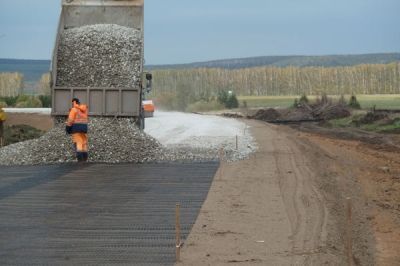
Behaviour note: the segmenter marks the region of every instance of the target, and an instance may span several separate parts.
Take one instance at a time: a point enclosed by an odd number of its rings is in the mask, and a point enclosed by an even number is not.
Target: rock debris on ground
[[[199,137],[192,137],[178,144],[171,144],[164,146],[175,155],[174,156],[173,160],[189,160],[193,161],[210,160],[222,160],[230,162],[241,160],[248,158],[250,154],[254,152],[257,148],[251,135],[248,133],[244,136],[238,136],[238,143],[236,149],[236,139],[233,137],[228,138],[228,137],[205,136]]]
[[[161,144],[153,138],[139,130],[132,119],[122,118],[117,119],[111,118],[91,118],[89,124],[89,161],[94,162],[116,163],[123,162],[136,162],[140,163],[150,161],[162,160],[166,156],[164,149]],[[76,161],[71,139],[65,132],[65,124],[60,121],[54,124],[56,126],[40,138],[10,145],[0,149],[0,164],[5,165],[25,165],[55,163],[62,163]]]

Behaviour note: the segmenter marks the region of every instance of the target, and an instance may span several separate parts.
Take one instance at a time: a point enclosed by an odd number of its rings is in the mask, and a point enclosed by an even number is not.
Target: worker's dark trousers
[[[4,130],[3,121],[0,121],[0,146],[1,148],[4,144]]]
[[[78,162],[85,161],[89,160],[88,159],[88,141],[87,134],[85,133],[73,133],[72,136],[72,140],[74,144],[76,151],[76,155]]]

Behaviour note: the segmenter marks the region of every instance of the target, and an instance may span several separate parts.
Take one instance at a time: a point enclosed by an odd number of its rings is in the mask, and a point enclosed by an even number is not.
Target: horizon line
[[[166,63],[150,64],[146,64],[144,65],[151,66],[175,65],[180,65],[193,64],[211,62],[221,61],[228,60],[234,60],[249,59],[263,57],[297,57],[295,56],[302,57],[314,57],[337,56],[354,56],[367,55],[390,54],[400,54],[400,50],[399,52],[393,52],[382,52],[360,53],[354,53],[332,54],[322,54],[318,55],[300,54],[273,55],[264,55],[254,56],[240,57],[224,58],[216,59],[212,59],[201,61],[194,61],[186,63]],[[27,61],[53,61],[50,59],[41,59],[19,58],[0,58],[0,60],[4,60]]]

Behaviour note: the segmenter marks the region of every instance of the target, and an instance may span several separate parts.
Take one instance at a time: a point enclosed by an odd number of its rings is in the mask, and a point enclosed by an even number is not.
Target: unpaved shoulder
[[[342,265],[346,263],[345,234],[345,212],[343,203],[346,196],[337,189],[339,185],[334,173],[329,171],[326,166],[330,164],[332,159],[321,150],[302,139],[292,130],[255,121],[248,121],[259,148],[249,159],[233,163],[223,163],[216,175],[207,199],[182,252],[182,265],[223,265],[227,264],[284,265]],[[355,259],[363,265],[371,265],[370,250],[366,248],[360,251],[356,248]],[[357,189],[353,189],[353,193],[358,194]],[[367,239],[365,245],[370,246]]]

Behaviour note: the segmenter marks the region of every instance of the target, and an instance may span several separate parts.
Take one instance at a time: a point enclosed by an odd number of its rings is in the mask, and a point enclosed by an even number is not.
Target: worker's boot
[[[86,162],[88,161],[88,154],[89,153],[85,152],[83,154],[83,161]]]
[[[77,152],[76,157],[77,157],[77,161],[80,162],[84,162],[84,153],[80,152]]]

